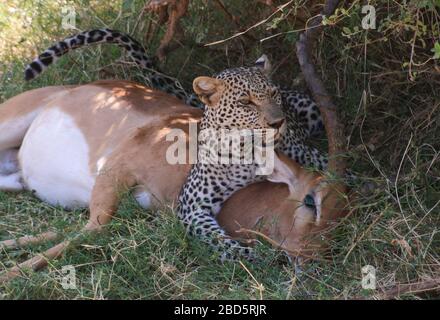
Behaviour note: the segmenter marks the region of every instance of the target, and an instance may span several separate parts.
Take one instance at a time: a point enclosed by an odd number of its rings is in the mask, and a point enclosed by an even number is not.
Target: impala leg
[[[31,269],[36,271],[47,266],[49,260],[55,259],[61,255],[63,251],[67,248],[71,241],[66,240],[51,248],[47,250],[43,253],[32,258],[24,262],[19,264],[0,275],[0,285],[22,275],[22,269]]]
[[[4,273],[0,275],[0,285],[22,275],[22,269],[30,269],[36,271],[46,267],[49,261],[58,258],[67,248],[71,248],[80,244],[83,240],[83,235],[94,233],[101,231],[103,226],[108,224],[116,211],[119,200],[119,188],[120,184],[114,184],[115,180],[109,181],[109,177],[98,177],[92,192],[92,196],[90,206],[90,216],[87,224],[73,240],[66,240],[54,246],[42,253],[8,270]]]
[[[16,239],[12,239],[1,241],[0,242],[0,250],[5,249],[15,249],[20,247],[24,247],[30,245],[40,244],[41,243],[58,239],[61,236],[57,233],[53,232],[46,232],[33,236],[24,236]]]

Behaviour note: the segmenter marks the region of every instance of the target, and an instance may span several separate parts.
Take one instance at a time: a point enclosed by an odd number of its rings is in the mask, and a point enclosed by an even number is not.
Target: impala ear
[[[272,66],[268,58],[264,53],[261,57],[256,60],[255,65],[257,67],[261,69],[266,76],[269,76],[272,70]]]
[[[291,193],[294,191],[297,179],[296,173],[282,160],[280,158],[276,153],[274,159],[274,168],[272,173],[267,178],[267,180],[276,183],[283,183],[287,184]]]
[[[224,89],[224,84],[222,80],[210,77],[202,76],[196,78],[193,82],[193,87],[194,91],[199,97],[201,101],[210,107],[215,106],[219,101]]]

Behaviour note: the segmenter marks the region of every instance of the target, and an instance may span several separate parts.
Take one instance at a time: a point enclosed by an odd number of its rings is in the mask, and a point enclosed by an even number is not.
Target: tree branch
[[[170,44],[179,28],[179,22],[182,16],[186,14],[188,8],[189,0],[151,0],[146,6],[147,10],[155,11],[163,16],[164,12],[168,12],[167,30],[164,36],[161,41],[159,48],[157,50],[156,54],[160,61],[164,60],[167,53],[171,48]]]
[[[340,156],[345,153],[345,144],[344,127],[338,118],[337,109],[324,86],[323,82],[317,74],[311,58],[313,45],[317,40],[318,36],[322,33],[323,29],[322,21],[324,16],[328,16],[332,14],[339,4],[339,0],[326,0],[322,13],[312,19],[310,24],[306,26],[306,30],[300,35],[300,39],[296,42],[297,55],[302,72],[315,101],[320,109],[328,138],[329,158],[329,170],[334,172],[339,176],[345,175],[346,162],[344,158]]]

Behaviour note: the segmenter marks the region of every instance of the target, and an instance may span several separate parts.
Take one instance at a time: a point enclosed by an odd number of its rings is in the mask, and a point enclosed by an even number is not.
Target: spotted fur
[[[279,146],[279,150],[298,163],[305,166],[313,167],[319,170],[326,170],[328,162],[327,156],[323,154],[317,149],[308,145],[306,139],[323,131],[323,126],[318,107],[308,96],[298,92],[290,90],[280,90],[282,98],[282,105],[284,113],[286,117],[287,128],[286,132],[283,136]]]

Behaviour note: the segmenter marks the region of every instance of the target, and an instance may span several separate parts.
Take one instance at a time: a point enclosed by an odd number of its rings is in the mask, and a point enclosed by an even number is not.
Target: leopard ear
[[[196,78],[193,82],[193,88],[195,93],[199,96],[200,100],[204,103],[209,107],[215,106],[219,101],[224,89],[224,84],[222,80],[210,77],[202,76]]]
[[[272,66],[267,56],[268,55],[263,54],[261,57],[256,60],[255,65],[257,67],[261,69],[266,76],[269,76],[272,70]]]

